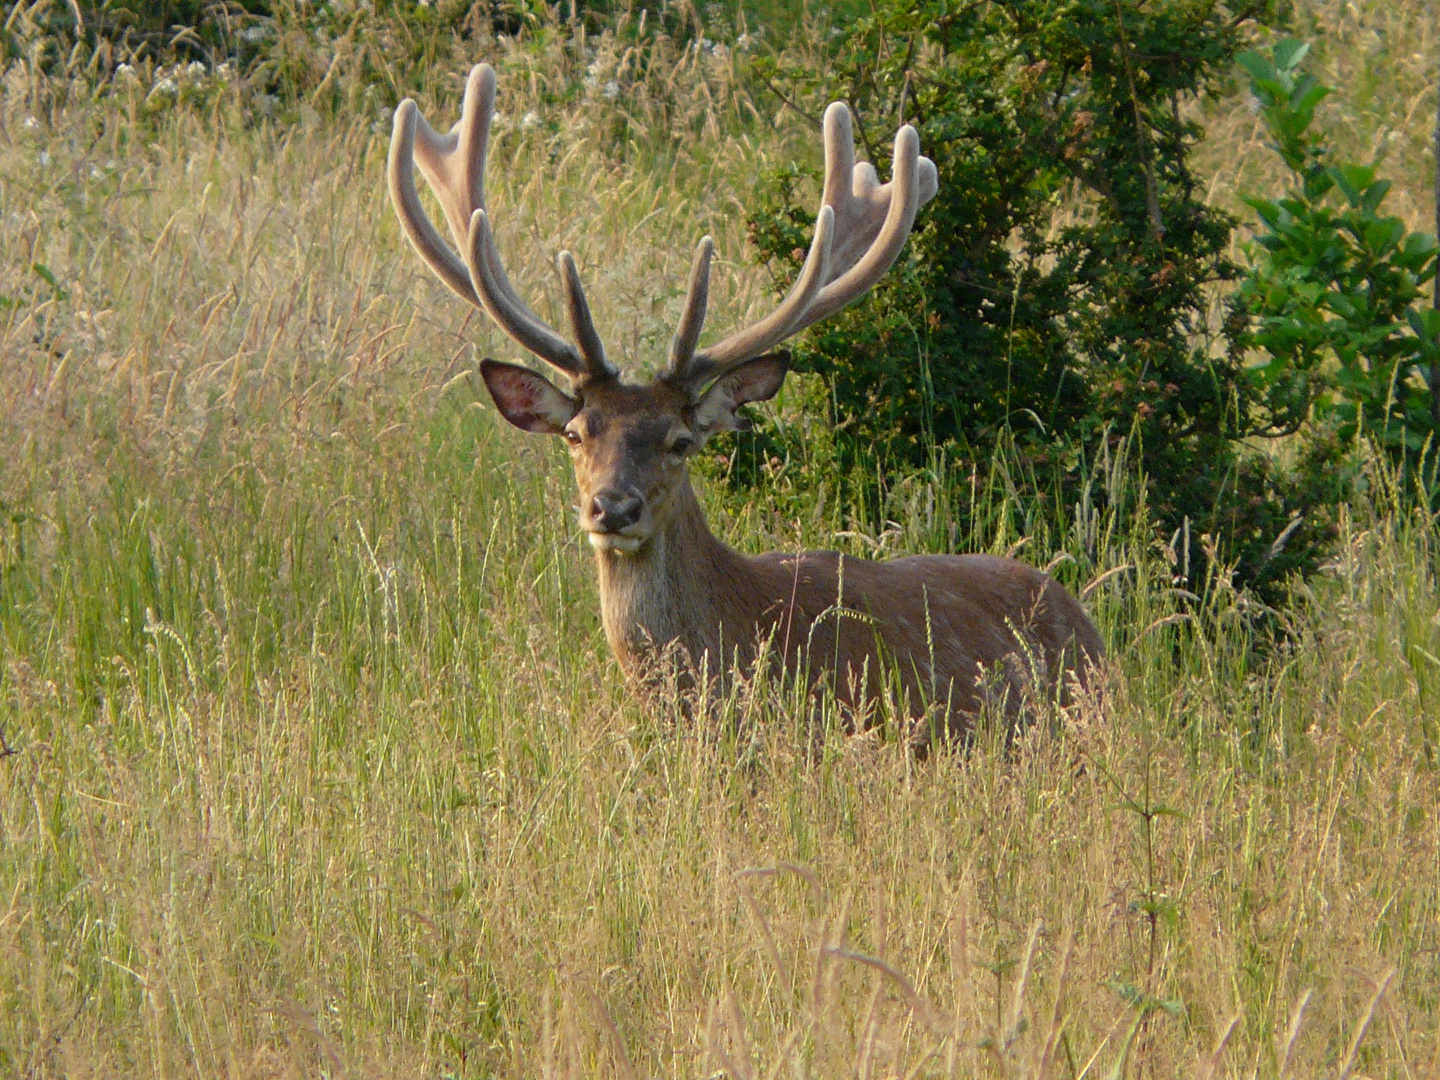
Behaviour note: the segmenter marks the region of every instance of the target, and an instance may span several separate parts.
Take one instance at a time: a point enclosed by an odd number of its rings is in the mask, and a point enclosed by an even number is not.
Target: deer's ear
[[[788,371],[789,353],[777,352],[749,360],[717,379],[695,404],[693,411],[695,426],[704,436],[727,430],[748,430],[752,424],[736,411],[746,403],[771,399],[779,390]]]
[[[558,389],[542,376],[521,366],[485,359],[481,361],[481,374],[492,398],[504,418],[519,429],[537,433],[559,434],[579,410],[579,402]]]

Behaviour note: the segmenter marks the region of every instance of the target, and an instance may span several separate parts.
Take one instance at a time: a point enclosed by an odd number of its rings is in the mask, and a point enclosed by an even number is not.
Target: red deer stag
[[[562,250],[556,262],[574,345],[543,322],[514,291],[497,251],[485,197],[484,178],[496,88],[495,71],[482,63],[469,74],[460,121],[447,135],[436,134],[408,98],[396,110],[388,164],[388,185],[403,230],[423,259],[455,293],[486,311],[515,341],[566,379],[564,390],[525,367],[485,359],[480,373],[502,416],[522,430],[561,436],[569,446],[579,490],[580,522],[596,554],[604,630],[620,665],[632,679],[645,680],[658,656],[678,648],[691,673],[749,667],[762,652],[815,680],[828,676],[839,699],[860,710],[873,702],[884,671],[899,677],[914,717],[944,715],[951,732],[966,732],[989,685],[1015,689],[1041,671],[1049,682],[1071,669],[1081,681],[1103,652],[1100,637],[1077,601],[1047,574],[1010,559],[984,555],[918,556],[880,563],[830,552],[739,554],[711,534],[689,478],[686,462],[717,432],[744,428],[741,406],[775,396],[787,371],[788,356],[769,352],[780,342],[864,295],[892,265],[910,232],[918,208],[937,192],[936,167],[919,153],[917,132],[907,124],[895,135],[892,182],[881,186],[872,165],[855,162],[850,112],[833,103],[824,115],[824,191],[809,252],[793,289],[767,317],[701,348],[713,243],[705,236],[696,250],[685,305],[663,370],[646,385],[624,382],[597,334],[572,255]],[[413,177],[417,163],[436,196],[461,255],[444,241],[420,205]]]

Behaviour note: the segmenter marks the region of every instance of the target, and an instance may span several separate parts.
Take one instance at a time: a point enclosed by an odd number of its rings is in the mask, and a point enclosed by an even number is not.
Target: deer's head
[[[895,136],[893,179],[882,187],[871,164],[855,163],[851,115],[842,103],[831,104],[824,119],[825,181],[812,244],[798,279],[785,299],[765,318],[702,350],[699,340],[706,314],[713,243],[707,235],[697,247],[683,312],[662,371],[648,385],[627,384],[607,355],[592,320],[573,258],[564,250],[556,258],[574,345],[539,319],[514,291],[496,249],[485,204],[484,177],[496,84],[493,68],[481,63],[469,73],[461,119],[446,136],[435,133],[408,98],[396,111],[388,165],[389,189],[404,231],[421,256],[454,292],[485,310],[514,340],[564,378],[564,389],[526,367],[486,359],[481,366],[484,381],[502,416],[525,431],[562,436],[571,448],[579,490],[581,523],[597,550],[638,551],[665,521],[677,492],[685,488],[686,461],[712,434],[745,426],[739,407],[777,394],[787,369],[787,357],[770,351],[784,339],[843,307],[867,291],[891,267],[911,229],[917,209],[937,191],[936,167],[919,153],[917,132],[907,124]],[[462,257],[444,241],[425,213],[416,194],[413,167],[417,163],[436,196]]]

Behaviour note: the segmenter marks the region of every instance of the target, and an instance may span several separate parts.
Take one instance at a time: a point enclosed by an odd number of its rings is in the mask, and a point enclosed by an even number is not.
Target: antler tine
[[[707,313],[710,269],[714,246],[713,238],[706,234],[697,245],[689,281],[684,309],[671,344],[666,374],[672,377],[683,374],[692,361]]]
[[[487,207],[484,184],[497,84],[495,72],[487,63],[473,66],[467,77],[460,118],[448,133],[440,136],[420,117],[420,137],[416,147],[416,161],[440,204],[456,246],[463,246],[467,234],[470,216],[474,209]]]
[[[427,216],[419,200],[414,181],[414,153],[417,122],[430,131],[413,100],[404,99],[396,110],[387,164],[387,180],[393,204],[405,235],[423,259],[446,285],[464,299],[478,306],[482,306],[464,263],[444,241]]]
[[[911,231],[917,210],[938,191],[938,174],[932,161],[919,155],[918,134],[907,124],[896,133],[891,182],[881,186],[872,164],[854,162],[853,122],[848,107],[839,102],[829,105],[824,119],[825,178],[815,240],[795,288],[775,312],[759,323],[736,332],[710,348],[695,353],[692,360],[677,374],[697,386],[726,369],[763,353],[787,337],[841,309],[871,288],[893,264]],[[823,271],[814,277],[822,221],[835,236]]]
[[[834,210],[824,205],[817,216],[814,237],[800,274],[790,293],[771,314],[759,322],[737,332],[708,349],[697,352],[681,374],[693,386],[698,386],[726,370],[763,353],[798,330],[807,310],[814,301],[830,273],[831,251],[834,229]]]
[[[397,108],[388,169],[392,198],[406,235],[432,269],[456,293],[485,310],[513,339],[545,362],[573,378],[616,373],[605,357],[572,265],[570,273],[561,270],[571,324],[583,347],[578,351],[538,317],[514,291],[496,249],[487,215],[484,182],[496,89],[495,71],[486,63],[472,67],[467,79],[461,118],[447,135],[436,134],[409,98]],[[440,204],[450,230],[464,258],[445,243],[423,210],[415,190],[413,167],[417,163]]]
[[[569,251],[561,251],[557,258],[557,267],[560,274],[565,305],[572,332],[589,373],[613,375],[618,373],[616,368],[609,362],[602,342],[594,326],[591,314],[573,257]]]
[[[836,273],[807,312],[802,325],[807,326],[829,316],[868,291],[893,265],[912,229],[919,206],[933,197],[939,186],[934,162],[920,156],[918,135],[912,126],[905,125],[897,132],[893,149],[892,183],[880,186],[873,166],[866,162],[854,167],[851,206],[844,206],[839,196],[830,205],[836,206],[837,216],[848,210],[846,225],[854,225],[842,233],[843,252],[836,260]],[[849,110],[837,102],[826,114],[843,113],[843,143],[853,148],[849,135]],[[827,123],[827,158],[829,158],[831,130]],[[841,125],[836,124],[835,139],[842,138]]]
[[[531,313],[514,294],[496,251],[488,215],[484,209],[476,209],[472,214],[465,251],[466,265],[487,313],[516,341],[533,354],[573,378],[594,373],[576,348]]]

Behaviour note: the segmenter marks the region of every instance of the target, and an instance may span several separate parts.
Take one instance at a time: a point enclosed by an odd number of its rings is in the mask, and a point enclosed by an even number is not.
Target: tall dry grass
[[[4,74],[0,143],[0,723],[12,754],[0,759],[0,1069],[21,1076],[775,1076],[1440,1076],[1440,792],[1440,624],[1434,523],[1411,516],[1377,473],[1330,572],[1296,593],[1285,648],[1256,654],[1254,603],[1217,581],[1201,601],[1175,588],[1122,459],[1096,468],[1106,513],[1086,502],[1017,536],[1008,513],[973,535],[957,531],[962,503],[1006,504],[1008,490],[937,472],[897,485],[886,535],[861,537],[835,500],[770,506],[710,492],[716,528],[739,547],[840,542],[856,550],[1015,549],[1082,589],[1113,650],[1105,691],[1007,749],[999,732],[917,763],[887,732],[806,734],[787,686],[745,686],[703,723],[633,705],[607,655],[562,453],[499,425],[469,375],[476,352],[512,348],[425,275],[398,235],[380,189],[385,117],[362,93],[272,121],[239,81],[180,87],[176,101],[153,100],[154,72],[115,87],[15,64]],[[810,148],[737,82],[727,57],[655,40],[635,90],[607,99],[625,50],[551,29],[542,46],[493,44],[508,123],[491,169],[503,250],[525,291],[553,311],[548,253],[576,249],[607,338],[627,360],[657,357],[674,319],[690,243],[708,229],[725,257],[717,324],[768,302],[768,281],[745,262],[740,210],[758,166]],[[453,111],[459,81],[439,75],[419,92],[433,117]]]

